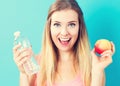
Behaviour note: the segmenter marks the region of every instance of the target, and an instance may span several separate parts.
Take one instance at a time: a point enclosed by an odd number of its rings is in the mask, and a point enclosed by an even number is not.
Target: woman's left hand
[[[115,47],[113,43],[111,42],[112,49],[110,50],[105,51],[99,56],[96,55],[95,50],[94,48],[91,52],[92,56],[92,70],[98,71],[96,70],[100,71],[104,71],[104,70],[108,65],[112,63],[112,55],[113,55],[115,51]]]

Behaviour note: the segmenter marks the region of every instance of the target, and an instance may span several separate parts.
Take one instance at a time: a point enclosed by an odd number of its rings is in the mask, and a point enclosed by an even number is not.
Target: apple
[[[111,50],[112,46],[111,47],[111,42],[109,40],[105,39],[100,39],[96,41],[95,46],[95,52],[99,54],[100,54],[107,50]]]

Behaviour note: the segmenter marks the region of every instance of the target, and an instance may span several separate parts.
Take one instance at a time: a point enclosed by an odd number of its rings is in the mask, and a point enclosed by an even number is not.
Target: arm
[[[112,55],[114,54],[115,50],[114,44],[112,43],[111,42],[112,48],[113,49],[105,51],[102,53],[100,57],[99,57],[95,54],[95,50],[93,49],[91,53],[92,55],[92,77],[90,78],[92,78],[91,82],[91,86],[105,86],[105,76],[104,69],[112,63]]]
[[[16,47],[15,45],[13,49],[14,61],[18,68],[20,72],[20,86],[35,86],[33,84],[35,83],[35,79],[36,77],[35,76],[37,75],[28,76],[25,71],[23,67],[23,65],[28,59],[31,55],[32,51],[32,49],[23,49],[19,50],[19,48],[22,46],[20,45],[16,45]]]
[[[105,75],[104,71],[99,72],[101,71],[92,70],[92,79],[91,86],[105,86]]]
[[[29,80],[27,75],[23,73],[20,73],[20,86],[29,86]]]
[[[95,51],[92,51],[92,75],[91,79],[92,77],[91,86],[105,86],[105,75],[104,70],[108,65],[112,63],[112,58],[110,54],[108,54],[112,51],[105,51],[103,55],[103,56],[100,57],[96,56],[97,55],[93,52]]]
[[[35,86],[36,75],[35,74],[30,76],[29,76],[24,73],[20,73],[20,86]]]

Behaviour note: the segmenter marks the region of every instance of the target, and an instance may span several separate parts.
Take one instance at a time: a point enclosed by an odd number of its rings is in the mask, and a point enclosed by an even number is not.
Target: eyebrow
[[[78,22],[76,21],[70,21],[67,23]],[[53,21],[53,22],[60,23],[62,22],[57,21]]]
[[[52,22],[61,23],[58,21],[54,21]]]
[[[78,22],[76,21],[70,21],[67,23]]]

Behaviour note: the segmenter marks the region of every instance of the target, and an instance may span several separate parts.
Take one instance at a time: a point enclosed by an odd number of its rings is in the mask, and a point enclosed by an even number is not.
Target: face
[[[68,10],[63,10],[54,12],[51,17],[51,25],[50,30],[51,28],[51,33],[52,39],[54,43],[60,52],[61,51],[71,51],[78,37],[79,27],[78,15],[74,10],[66,9]]]

